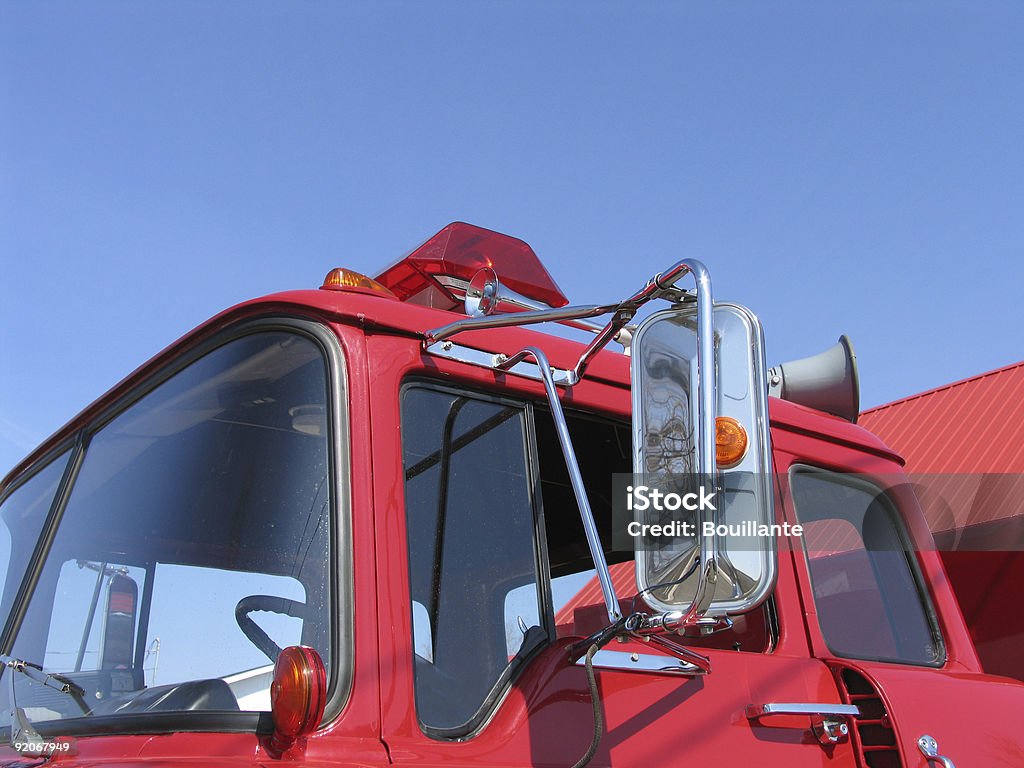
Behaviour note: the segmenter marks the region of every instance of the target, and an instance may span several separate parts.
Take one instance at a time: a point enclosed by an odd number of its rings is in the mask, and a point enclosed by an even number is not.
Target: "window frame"
[[[521,673],[540,652],[556,640],[550,573],[541,489],[533,401],[526,398],[521,399],[461,385],[438,381],[421,375],[413,375],[402,381],[398,395],[398,410],[403,453],[405,424],[402,415],[402,406],[406,393],[411,389],[421,389],[519,409],[525,419],[523,439],[525,464],[532,491],[534,572],[536,576],[541,627],[546,637],[516,663],[508,663],[472,716],[463,725],[450,728],[439,728],[424,723],[415,704],[415,671],[413,671],[413,706],[419,728],[426,736],[439,741],[460,741],[473,738],[485,728]],[[411,551],[408,539],[408,508],[405,502],[405,467],[403,454],[400,458],[403,479],[402,488],[406,530],[404,545],[407,576],[412,574]],[[411,588],[406,600],[410,626],[409,640],[413,666],[415,664],[415,634]]]
[[[817,608],[817,599],[814,593],[815,585],[806,541],[802,537],[800,546],[811,592],[808,596],[815,606],[817,628],[827,649],[837,658],[895,664],[924,668],[943,668],[948,662],[948,648],[941,630],[941,623],[921,568],[899,507],[884,486],[876,483],[863,474],[851,475],[832,468],[821,467],[801,462],[792,464],[788,471],[788,493],[796,522],[802,523],[793,490],[793,479],[797,474],[816,475],[836,484],[865,491],[884,504],[894,532],[901,545],[905,561],[937,653],[936,660],[932,662],[914,661],[905,659],[853,654],[836,650],[830,643]],[[865,545],[864,552],[870,552]]]
[[[0,494],[0,508],[8,498],[63,456],[66,456],[64,467],[41,527],[40,532],[28,559],[8,615],[3,617],[0,635],[0,648],[4,654],[9,654],[9,638],[13,630],[12,626],[20,626],[22,606],[27,606],[29,583],[34,587],[35,564],[42,548],[49,550],[48,534],[54,517],[61,512],[66,490],[76,473],[82,454],[80,436],[76,435],[62,441],[15,478]],[[14,540],[12,536],[11,546],[13,555]]]
[[[243,337],[276,331],[304,337],[319,349],[324,365],[328,432],[326,436],[329,484],[328,515],[329,570],[326,575],[328,589],[330,653],[327,700],[319,731],[330,726],[343,710],[351,695],[353,670],[353,612],[351,514],[351,440],[348,375],[345,356],[338,336],[323,320],[307,316],[278,314],[245,318],[193,341],[153,372],[121,394],[22,475],[26,481],[70,446],[74,447],[0,640],[0,653],[10,654],[60,525],[92,437],[137,402],[201,358]],[[115,733],[216,732],[255,732],[264,736],[273,732],[271,712],[189,712],[185,711],[84,717],[34,724],[41,735],[94,735]],[[21,477],[4,491],[2,499],[24,482]],[[9,726],[0,725],[0,741],[10,738]]]

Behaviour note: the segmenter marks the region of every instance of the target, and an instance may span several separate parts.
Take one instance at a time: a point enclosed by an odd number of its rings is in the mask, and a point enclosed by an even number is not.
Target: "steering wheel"
[[[265,631],[250,618],[249,614],[258,611],[272,612],[304,620],[306,604],[281,597],[265,595],[252,595],[243,598],[236,604],[235,617],[240,629],[251,642],[273,662],[275,663],[282,649],[269,637]]]

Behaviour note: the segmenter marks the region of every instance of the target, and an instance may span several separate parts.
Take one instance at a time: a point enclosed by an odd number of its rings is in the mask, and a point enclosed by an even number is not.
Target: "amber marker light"
[[[271,690],[271,712],[274,725],[274,732],[269,745],[272,752],[279,754],[288,749],[296,740],[313,732],[320,723],[323,716],[327,694],[327,678],[325,666],[319,654],[315,649],[304,646],[291,646],[282,650],[276,662]]]
[[[721,468],[729,468],[738,464],[745,456],[748,445],[748,439],[746,431],[739,421],[734,418],[726,416],[718,416],[716,420],[716,463]]]
[[[394,294],[386,287],[372,278],[352,270],[344,268],[334,268],[328,273],[320,287],[323,290],[350,291],[367,293],[395,298]]]

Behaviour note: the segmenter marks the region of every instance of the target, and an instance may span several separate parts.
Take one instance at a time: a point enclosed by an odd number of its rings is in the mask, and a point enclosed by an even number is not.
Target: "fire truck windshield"
[[[47,549],[25,582],[29,592],[7,629],[14,632],[12,656],[37,663],[83,692],[81,697],[65,696],[30,675],[17,675],[10,684],[18,705],[33,725],[76,718],[86,726],[94,720],[172,712],[208,714],[269,710],[272,665],[280,647],[301,644],[316,648],[331,671],[331,498],[327,363],[321,346],[306,334],[275,327],[223,339],[125,407],[88,436],[79,455]],[[12,528],[12,552],[36,546]],[[7,679],[0,688],[4,706],[11,708]],[[0,512],[9,524],[7,502]]]

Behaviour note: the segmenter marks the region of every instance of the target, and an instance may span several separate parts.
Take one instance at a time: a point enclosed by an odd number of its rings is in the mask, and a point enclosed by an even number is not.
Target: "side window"
[[[547,549],[549,554],[555,630],[558,637],[585,637],[604,628],[607,623],[607,613],[550,411],[540,405],[534,409]],[[613,551],[612,546],[612,476],[632,473],[632,448],[629,424],[569,410],[566,420],[576,450],[588,497],[602,541],[617,596],[624,611],[647,608],[642,598],[633,599],[637,594],[633,551]],[[733,618],[733,628],[702,637],[686,639],[689,645],[762,653],[770,649],[773,640],[767,604],[763,604],[753,611]]]
[[[535,427],[547,547],[550,564],[552,598],[556,633],[558,637],[588,635],[605,627],[607,615],[573,489],[550,410],[539,405],[535,410]],[[632,470],[630,429],[628,425],[570,412],[565,414],[587,495],[610,567],[618,598],[628,603],[637,590],[634,576],[633,552],[616,552],[612,550],[612,479],[614,474],[629,474]]]
[[[0,509],[0,579],[3,586],[0,601],[0,622],[5,620],[13,603],[40,534],[68,460],[69,452],[65,452],[47,465],[18,487],[5,499]]]
[[[535,542],[535,516],[526,406],[492,401],[412,384],[403,391],[401,407],[414,650],[416,708],[421,725],[428,734],[439,737],[460,736],[474,728],[523,658],[549,635],[539,625],[541,606]]]
[[[315,647],[331,668],[329,405],[327,366],[322,347],[304,334],[273,328],[234,338],[190,363],[130,405],[90,436],[79,471],[14,644],[14,655],[71,677],[85,692],[86,710],[23,676],[16,678],[18,704],[36,710],[39,719],[156,711],[269,710],[271,669],[281,646],[300,643]]]
[[[796,514],[805,531],[803,537],[820,627],[830,650],[840,656],[934,666],[943,660],[943,647],[939,635],[929,619],[924,600],[898,528],[896,510],[880,490],[863,481],[824,471],[798,469],[790,475]]]

